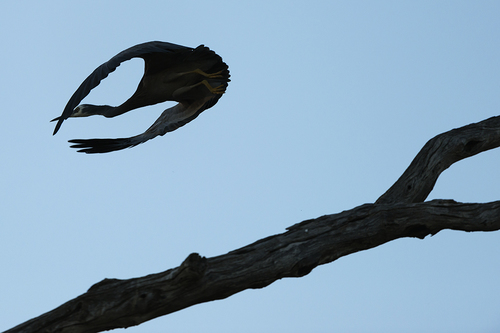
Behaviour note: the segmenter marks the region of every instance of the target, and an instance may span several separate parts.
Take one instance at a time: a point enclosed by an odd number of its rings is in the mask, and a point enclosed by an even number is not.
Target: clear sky
[[[394,183],[426,141],[444,131],[500,114],[500,1],[15,1],[5,0],[0,3],[1,72],[0,81],[2,107],[0,183],[0,332],[42,314],[85,292],[93,284],[105,278],[129,278],[142,276],[178,266],[192,251],[208,257],[220,255],[270,235],[285,232],[285,228],[303,220],[346,210],[374,201]],[[198,305],[126,330],[132,332],[498,332],[500,328],[500,232],[476,233],[444,231],[423,240],[405,238],[322,265],[303,278],[279,280],[265,289],[245,291],[224,300]],[[50,119],[59,116],[72,93],[97,66],[130,46],[155,39],[193,47],[203,43],[221,55],[230,68],[232,81],[218,104],[181,129],[131,149],[102,155],[80,154],[69,148],[68,139],[125,137],[142,133],[170,103],[144,108],[113,119],[99,117],[68,119],[55,137]],[[500,150],[496,149],[455,164],[441,176],[429,199],[441,198],[467,202],[486,202],[500,199]],[[141,59],[124,63],[85,99],[86,103],[119,105],[133,93],[144,71]]]

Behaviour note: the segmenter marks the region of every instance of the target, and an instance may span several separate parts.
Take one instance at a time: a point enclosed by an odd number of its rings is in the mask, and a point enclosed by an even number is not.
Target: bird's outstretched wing
[[[145,142],[157,136],[162,136],[167,133],[175,130],[193,120],[201,113],[215,104],[220,97],[218,96],[207,101],[202,105],[198,107],[191,105],[187,107],[180,103],[164,111],[156,121],[142,134],[128,138],[104,139],[79,139],[69,140],[69,142],[74,144],[70,147],[78,149],[78,152],[82,152],[90,154],[95,153],[105,153],[132,147]]]
[[[119,53],[108,61],[95,69],[82,83],[69,100],[61,116],[54,119],[52,121],[58,120],[53,134],[56,134],[62,124],[62,122],[70,116],[75,108],[90,92],[94,88],[123,62],[131,59],[135,57],[140,57],[146,54],[155,53],[167,53],[179,50],[193,50],[191,48],[167,42],[153,41],[136,45]]]

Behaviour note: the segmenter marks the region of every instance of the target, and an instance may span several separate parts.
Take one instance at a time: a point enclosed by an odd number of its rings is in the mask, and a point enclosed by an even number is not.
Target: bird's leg
[[[182,73],[183,74],[198,74],[203,76],[207,78],[220,78],[224,77],[220,74],[224,71],[223,70],[210,74],[207,73],[198,68],[194,70]]]
[[[223,94],[225,90],[224,89],[224,85],[220,85],[216,87],[215,88],[210,85],[207,81],[208,80],[204,80],[199,83],[196,85],[202,84],[206,86],[211,93],[216,94]]]
[[[193,85],[182,87],[174,91],[175,92],[171,95],[175,98],[179,100],[190,100],[202,98],[207,94],[204,87],[208,89],[211,94],[221,95],[225,92],[224,85],[220,85],[216,87],[212,87],[207,80],[203,80]]]

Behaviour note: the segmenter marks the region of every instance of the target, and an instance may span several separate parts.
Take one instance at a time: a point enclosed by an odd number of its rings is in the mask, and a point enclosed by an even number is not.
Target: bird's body
[[[178,104],[164,111],[151,127],[142,134],[130,138],[106,139],[70,140],[75,148],[80,148],[79,152],[94,153],[103,153],[131,147],[179,128],[197,117],[200,113],[214,105],[226,90],[229,81],[229,72],[228,67],[217,54],[201,44],[195,49],[165,42],[150,42],[137,45],[121,52],[107,62],[98,67],[80,86],[70,99],[61,116],[53,120],[58,120],[54,133],[58,131],[63,121],[70,117],[82,117],[94,115],[102,115],[106,117],[113,117],[138,108],[168,101],[177,101]],[[142,58],[145,62],[144,74],[135,93],[126,101],[118,106],[84,104],[77,106],[84,97],[123,62],[135,57]]]

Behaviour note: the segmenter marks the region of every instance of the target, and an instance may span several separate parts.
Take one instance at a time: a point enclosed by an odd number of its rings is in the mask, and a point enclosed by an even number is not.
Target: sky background
[[[372,203],[395,182],[424,144],[434,135],[500,114],[500,1],[111,1],[4,1],[0,2],[0,86],[2,106],[0,184],[0,332],[46,312],[87,291],[91,285],[105,278],[129,279],[177,267],[192,251],[211,258],[277,233],[298,222]],[[126,330],[132,332],[498,332],[500,328],[500,232],[474,233],[443,231],[430,238],[397,240],[367,251],[356,253],[319,267],[303,278],[282,279],[263,289],[245,291],[224,300],[197,305]],[[230,67],[232,81],[218,104],[184,127],[131,149],[106,154],[86,155],[69,148],[68,139],[128,137],[144,132],[170,103],[148,107],[114,118],[95,117],[66,120],[55,137],[50,120],[60,115],[70,96],[96,67],[130,46],[155,39],[193,47],[204,44],[218,53]],[[456,163],[442,174],[429,198],[483,203],[500,199],[500,150],[496,149]],[[85,99],[86,103],[119,105],[134,92],[143,72],[142,59],[125,62]]]

